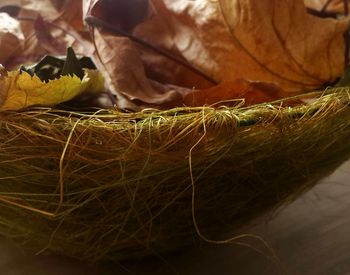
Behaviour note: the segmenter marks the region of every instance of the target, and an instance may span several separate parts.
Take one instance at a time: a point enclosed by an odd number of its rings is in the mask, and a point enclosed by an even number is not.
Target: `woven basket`
[[[198,242],[200,233],[208,239],[218,239],[222,233],[226,233],[269,210],[289,202],[333,171],[350,156],[350,98],[348,88],[337,88],[321,93],[314,102],[292,107],[283,107],[281,103],[258,105],[246,108],[182,108],[165,111],[146,110],[139,113],[123,113],[112,110],[83,113],[49,109],[33,109],[21,112],[0,113],[0,233],[29,248],[35,252],[51,252],[91,261],[110,259],[115,260],[161,253]]]

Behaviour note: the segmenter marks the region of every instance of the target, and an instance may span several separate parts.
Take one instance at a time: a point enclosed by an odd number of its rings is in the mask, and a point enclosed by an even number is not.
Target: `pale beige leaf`
[[[8,69],[15,69],[22,64],[28,64],[36,62],[45,55],[64,55],[68,46],[72,46],[77,54],[89,56],[93,53],[94,49],[92,42],[84,38],[77,28],[82,22],[81,9],[80,13],[76,2],[71,8],[65,4],[59,12],[52,4],[50,0],[42,0],[38,1],[30,0],[23,0],[23,5],[19,15],[30,20],[24,20],[18,21],[14,19],[17,23],[20,22],[20,26],[23,36],[22,47],[16,51],[12,58],[8,62],[0,61],[4,63]],[[42,24],[38,26],[38,17],[43,18]],[[75,15],[79,17],[76,23],[74,19]],[[66,0],[65,3],[69,3],[70,0]]]
[[[56,17],[58,16],[58,12],[51,0],[21,0],[21,7],[24,9],[36,11],[40,11],[46,18],[48,17],[52,19],[52,21]]]
[[[52,22],[57,21],[55,20],[61,21],[65,21],[68,25],[73,26],[75,30],[83,31],[83,24],[82,19],[83,21],[82,8],[82,2],[75,0],[22,0],[21,6],[23,9],[35,11],[39,13],[43,18]]]
[[[5,64],[8,60],[14,56],[16,52],[23,49],[24,36],[21,29],[19,22],[11,17],[6,13],[0,13],[0,20],[1,24],[0,33],[0,63]]]

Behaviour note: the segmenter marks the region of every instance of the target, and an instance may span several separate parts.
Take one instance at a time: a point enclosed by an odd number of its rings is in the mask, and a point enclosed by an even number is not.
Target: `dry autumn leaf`
[[[149,3],[149,0],[127,0],[129,1],[121,0],[101,0],[95,1],[89,0],[85,0],[85,6],[87,6],[85,9],[89,15],[95,16],[100,18],[104,20],[104,21],[125,32],[130,32],[134,29],[136,25],[145,20],[150,15],[151,11]]]
[[[56,55],[63,52],[66,46],[73,46],[78,55],[94,56],[99,69],[106,77],[109,87],[117,97],[117,104],[119,108],[137,110],[147,107],[167,108],[184,105],[194,106],[232,100],[244,97],[246,104],[250,104],[277,99],[305,90],[318,88],[343,74],[345,44],[343,40],[343,34],[348,25],[348,19],[337,20],[319,18],[309,14],[302,0],[269,0],[263,1],[241,0],[208,0],[196,1],[174,0],[134,0],[126,2],[119,0],[85,0],[81,1],[67,0],[17,0],[23,5],[19,15],[33,19],[20,22],[23,36],[23,51],[16,51],[16,58],[10,58],[12,68],[26,62],[34,62],[45,54]],[[98,16],[128,34],[139,36],[151,44],[168,50],[172,55],[187,61],[222,84],[215,86],[196,73],[154,51],[150,51],[124,37],[113,36],[95,29],[94,42],[87,35],[88,28],[83,29],[82,19],[88,14]],[[324,0],[305,0],[306,5],[324,4]],[[156,12],[156,16],[149,18],[150,8]],[[93,54],[93,42],[96,47]]]
[[[330,0],[332,1],[326,0],[304,0],[306,6],[309,8],[319,11],[325,11],[330,12],[343,13],[344,11],[344,0]]]
[[[274,83],[282,87],[288,94],[294,92],[317,88],[336,79],[343,74],[345,49],[343,35],[348,26],[348,19],[339,20],[318,18],[307,13],[303,0],[269,0],[263,1],[241,0],[192,1],[176,0],[154,0],[152,2],[157,13],[158,21],[154,19],[138,27],[137,34],[148,40],[179,54],[184,58],[218,81],[226,81],[242,78]],[[148,59],[152,58],[152,66],[158,67],[153,56],[144,58],[146,64]],[[154,30],[159,29],[159,23],[163,29],[161,37]],[[157,64],[162,68],[166,61]],[[183,79],[174,79],[181,82]]]
[[[37,76],[32,77],[26,72],[13,71],[7,72],[7,74],[0,78],[0,111],[13,110],[18,110],[32,106],[53,106],[70,100],[83,93],[102,93],[104,90],[104,82],[103,78],[99,72],[94,70],[88,70],[81,81],[77,76],[61,76],[60,78],[46,82],[41,81]]]
[[[49,20],[51,22],[64,22],[78,31],[85,31],[84,26],[82,19],[82,5],[81,1],[73,0],[21,0],[21,7],[24,9],[35,11],[39,13],[45,20]]]
[[[252,81],[248,81],[244,79],[238,79],[233,81],[225,81],[214,87],[206,89],[194,91],[188,94],[184,98],[184,104],[187,106],[197,107],[201,106],[219,104],[228,106],[233,105],[249,105],[272,101],[274,100],[283,98],[285,93],[282,89],[272,83],[268,83]]]
[[[0,33],[0,63],[6,63],[9,59],[13,58],[17,51],[23,50],[24,35],[23,34],[19,22],[11,17],[6,13],[0,13],[0,20],[1,24]]]
[[[11,20],[17,23],[22,34],[22,42],[21,47],[16,47],[12,46],[11,49],[16,49],[11,58],[6,60],[0,55],[0,63],[4,64],[7,69],[14,69],[24,63],[29,64],[37,61],[45,55],[61,55],[65,54],[67,46],[72,46],[77,54],[82,55],[91,55],[94,49],[91,41],[83,37],[84,34],[80,34],[78,28],[83,26],[82,19],[81,3],[79,1],[65,0],[63,5],[57,5],[57,1],[43,0],[36,1],[28,0],[19,0],[20,10],[17,18],[11,18]],[[3,52],[7,54],[8,50]],[[17,39],[21,38],[17,35]],[[55,7],[58,6],[60,10]]]
[[[138,109],[137,105],[144,106],[156,106],[162,108],[179,106],[182,102],[182,93],[188,90],[180,87],[171,87],[149,80],[146,76],[140,55],[134,44],[127,38],[114,36],[95,30],[95,43],[98,50],[98,60],[101,62],[100,66],[112,92],[117,95],[117,103],[120,108],[133,109]]]
[[[96,45],[99,50],[99,58],[109,75],[105,76],[109,81],[109,85],[117,96],[117,103],[120,108],[136,110],[140,107],[155,107],[159,108],[179,106],[183,104],[187,106],[196,106],[213,105],[217,103],[224,105],[234,105],[243,100],[246,105],[248,105],[280,99],[285,95],[285,91],[275,85],[268,83],[248,81],[243,79],[239,79],[234,81],[226,81],[216,86],[207,89],[199,90],[194,90],[171,85],[165,85],[147,78],[138,52],[133,44],[128,38],[118,37],[95,31],[95,39]]]

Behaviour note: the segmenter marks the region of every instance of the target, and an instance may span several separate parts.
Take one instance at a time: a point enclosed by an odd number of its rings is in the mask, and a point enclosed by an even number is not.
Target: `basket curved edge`
[[[198,241],[198,235],[193,225],[195,220],[203,234],[213,239],[274,207],[291,201],[331,172],[350,156],[350,117],[348,88],[328,91],[311,103],[292,107],[284,107],[278,104],[264,104],[247,108],[181,108],[165,111],[145,110],[139,113],[123,113],[111,110],[100,110],[95,113],[67,112],[60,110],[39,108],[20,112],[8,112],[0,114],[0,224],[0,233],[36,251],[49,251],[91,261],[106,259],[118,260],[172,250]]]

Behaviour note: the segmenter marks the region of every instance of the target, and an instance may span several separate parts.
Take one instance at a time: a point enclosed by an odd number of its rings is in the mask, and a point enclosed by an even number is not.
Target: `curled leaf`
[[[150,12],[149,7],[149,0],[100,0],[90,3],[90,9],[89,14],[100,18],[106,22],[113,25],[117,28],[125,32],[129,32],[133,30],[136,26],[147,18]]]
[[[324,19],[308,14],[304,4],[303,0],[268,0],[264,1],[242,0],[189,1],[179,0],[155,0],[153,3],[159,20],[153,20],[138,27],[137,32],[145,39],[150,39],[157,44],[173,51],[218,81],[227,81],[243,78],[266,82],[272,82],[282,87],[288,97],[289,92],[302,91],[318,88],[326,83],[331,82],[343,74],[345,48],[343,35],[348,26],[349,19]],[[153,30],[159,28],[160,21],[165,29],[160,36]],[[154,57],[149,55],[144,58],[146,63],[150,60],[155,67]],[[159,24],[152,28],[152,22]],[[179,77],[176,81],[183,81]]]
[[[21,9],[17,18],[11,19],[18,24],[22,33],[22,37],[21,44],[17,43],[17,47],[12,46],[6,51],[0,51],[0,62],[10,69],[16,69],[22,64],[30,64],[36,62],[46,55],[64,55],[67,47],[72,46],[78,55],[90,56],[94,49],[91,41],[87,38],[85,30],[81,33],[83,27],[82,20],[81,2],[70,0],[61,1],[62,5],[56,3],[59,1],[43,0],[34,1],[32,0],[19,0],[21,3]],[[5,53],[11,49],[17,49],[10,59],[5,60],[1,58],[1,52]],[[18,45],[21,45],[20,49]]]
[[[133,43],[127,38],[114,36],[95,30],[95,41],[98,51],[97,55],[100,62],[99,66],[101,67],[110,88],[117,96],[118,107],[135,110],[139,108],[135,105],[144,106],[155,106],[163,108],[178,106],[182,101],[182,94],[183,89],[179,87],[175,87],[169,88],[168,86],[158,83],[147,78],[139,52]]]

